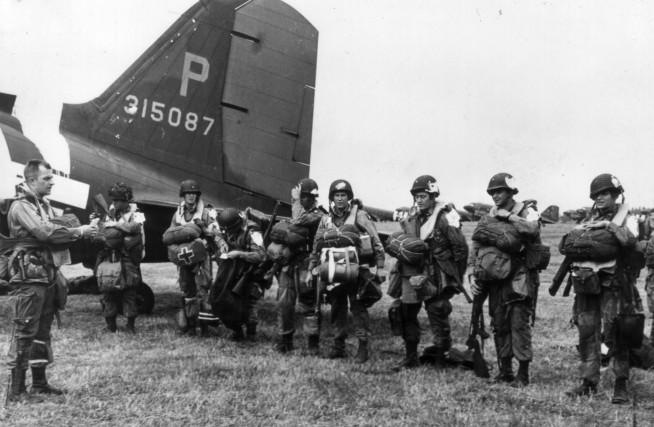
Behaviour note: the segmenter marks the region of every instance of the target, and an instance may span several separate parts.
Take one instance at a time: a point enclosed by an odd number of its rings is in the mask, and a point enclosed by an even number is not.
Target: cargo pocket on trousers
[[[35,291],[31,290],[30,291],[10,296],[9,298],[11,310],[11,314],[15,324],[19,327],[25,327],[35,322],[40,301],[39,300],[40,296]]]

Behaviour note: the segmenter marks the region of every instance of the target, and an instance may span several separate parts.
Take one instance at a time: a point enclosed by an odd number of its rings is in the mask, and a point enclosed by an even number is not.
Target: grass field
[[[531,385],[523,390],[489,383],[460,368],[440,371],[425,367],[397,374],[390,369],[403,355],[402,339],[391,335],[387,321],[388,295],[370,310],[373,335],[371,361],[359,366],[352,362],[357,340],[348,338],[348,360],[333,361],[304,355],[305,340],[301,333],[295,336],[298,349],[287,355],[276,354],[273,347],[276,334],[274,305],[275,285],[261,302],[258,343],[235,344],[225,339],[229,332],[221,328],[217,338],[198,338],[177,336],[172,318],[180,303],[173,264],[143,265],[144,280],[153,287],[158,300],[152,315],[137,318],[137,334],[104,335],[98,295],[71,295],[67,310],[62,313],[63,327],[52,332],[56,363],[48,369],[52,384],[68,389],[66,396],[35,405],[11,407],[10,417],[3,425],[104,426],[181,426],[232,425],[237,426],[320,425],[551,426],[597,426],[654,425],[654,373],[633,369],[630,387],[636,399],[635,405],[611,405],[613,374],[604,369],[598,395],[571,401],[562,393],[576,384],[576,330],[569,327],[572,298],[550,297],[546,291],[552,276],[562,259],[554,247],[570,225],[560,224],[544,227],[543,240],[553,248],[553,258],[548,270],[542,274],[537,320],[533,335],[535,359],[531,371]],[[451,318],[454,347],[464,348],[471,308],[460,295],[453,299],[454,310]],[[0,299],[0,352],[6,353],[10,328],[6,296]],[[326,355],[333,332],[327,323],[321,338],[321,352]],[[423,328],[421,349],[431,344],[424,311],[419,315]],[[493,340],[487,340],[485,357],[495,365]],[[64,270],[69,278],[88,272],[74,265]],[[473,225],[466,223],[463,228],[469,238]],[[639,288],[643,297],[643,278],[639,279]],[[386,230],[394,224],[380,224]],[[328,315],[328,305],[322,311]]]

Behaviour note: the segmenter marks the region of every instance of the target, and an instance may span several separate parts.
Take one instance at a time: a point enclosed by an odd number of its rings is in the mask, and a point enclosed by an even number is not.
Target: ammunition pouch
[[[526,246],[525,250],[524,255],[525,266],[529,269],[536,270],[542,270],[546,269],[549,264],[551,255],[549,246],[544,245],[539,243],[531,243]]]
[[[616,324],[618,335],[618,345],[625,347],[637,349],[641,347],[643,338],[645,321],[645,315],[642,313],[635,313],[631,314],[623,314],[618,316],[616,320]]]
[[[477,279],[484,281],[491,281],[504,280],[510,276],[512,269],[512,257],[508,254],[493,246],[484,246],[479,248],[475,262],[474,269],[474,273]]]
[[[382,298],[383,295],[381,287],[381,278],[376,274],[372,274],[369,270],[364,268],[362,272],[360,272],[360,286],[357,295],[357,299],[367,308],[371,307]]]
[[[387,294],[393,298],[400,298],[402,293],[402,277],[398,270],[398,264],[396,263],[389,273],[388,282]]]
[[[9,279],[9,283],[49,283],[51,278],[49,275],[44,252],[42,250],[24,249],[19,249],[14,251],[8,260]]]
[[[571,271],[570,278],[575,293],[596,295],[600,293],[601,287],[598,275],[591,269],[585,268],[576,268]]]

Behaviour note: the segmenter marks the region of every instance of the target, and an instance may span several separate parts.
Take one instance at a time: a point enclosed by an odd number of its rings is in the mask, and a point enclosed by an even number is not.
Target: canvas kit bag
[[[503,280],[509,277],[512,269],[512,260],[510,255],[493,246],[484,246],[480,247],[475,260],[474,271],[476,278],[483,281],[490,281]]]
[[[199,263],[205,260],[207,256],[207,251],[203,241],[201,239],[197,239],[191,242],[179,244],[173,244],[168,246],[168,257],[170,261],[179,266],[188,266]]]

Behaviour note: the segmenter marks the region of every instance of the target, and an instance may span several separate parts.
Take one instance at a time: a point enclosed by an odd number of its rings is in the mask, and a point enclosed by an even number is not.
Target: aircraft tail
[[[244,193],[259,194],[271,199],[286,199],[290,188],[309,173],[318,32],[303,16],[280,0],[201,0],[176,21],[157,41],[98,98],[84,104],[63,106],[60,130],[71,146],[71,175],[81,168],[87,173],[97,166],[97,155],[115,159],[112,172],[127,182],[137,182],[153,190],[142,196],[157,200],[157,193],[169,195],[183,178],[197,177],[204,185],[234,200]],[[144,174],[166,171],[166,177],[143,182]]]
[[[552,205],[548,207],[541,213],[541,218],[544,223],[549,224],[557,223],[559,220],[559,207],[555,205]]]

